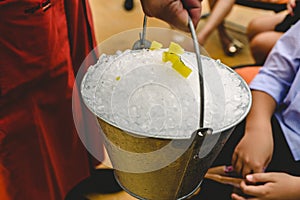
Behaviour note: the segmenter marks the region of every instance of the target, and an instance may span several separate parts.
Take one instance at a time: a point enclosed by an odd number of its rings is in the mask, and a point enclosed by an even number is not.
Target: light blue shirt
[[[272,96],[276,101],[278,106],[276,110],[275,115],[279,122],[290,149],[296,161],[300,160],[300,70],[299,72],[300,64],[300,20],[284,34],[278,41],[270,53],[264,65],[261,69],[259,73],[251,83],[249,88],[253,89],[263,91]]]

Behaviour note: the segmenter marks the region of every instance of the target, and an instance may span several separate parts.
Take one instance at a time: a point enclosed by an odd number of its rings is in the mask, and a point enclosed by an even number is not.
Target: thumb
[[[268,182],[272,181],[272,177],[271,173],[257,173],[253,174],[250,174],[246,176],[246,180],[251,183],[261,183]]]

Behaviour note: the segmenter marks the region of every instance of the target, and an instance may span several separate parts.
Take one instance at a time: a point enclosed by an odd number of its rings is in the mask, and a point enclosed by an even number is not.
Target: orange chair
[[[236,72],[245,80],[247,84],[251,84],[250,83],[259,71],[261,67],[262,66],[252,65],[242,65],[240,66],[232,67],[232,70],[233,68],[235,72]]]

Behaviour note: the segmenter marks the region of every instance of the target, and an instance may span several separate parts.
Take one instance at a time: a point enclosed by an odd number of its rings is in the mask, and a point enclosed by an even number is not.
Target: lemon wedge
[[[155,50],[160,49],[163,45],[160,43],[156,41],[152,41],[150,48],[150,50]]]
[[[180,60],[180,57],[176,54],[168,52],[163,52],[162,58],[163,62],[166,62],[171,61],[169,62],[175,63]]]
[[[190,74],[193,71],[188,67],[179,59],[177,62],[173,63],[172,67],[185,78],[187,78]]]
[[[178,44],[173,42],[171,42],[168,51],[163,52],[162,57],[162,61],[164,62],[168,62],[169,60],[172,64],[172,67],[180,74],[185,78],[187,78],[190,74],[192,71],[191,69],[184,64],[180,58],[180,55],[184,53],[184,49]]]
[[[182,55],[184,53],[184,49],[178,44],[174,42],[171,42],[169,46],[169,48],[168,52],[173,53],[178,55]]]

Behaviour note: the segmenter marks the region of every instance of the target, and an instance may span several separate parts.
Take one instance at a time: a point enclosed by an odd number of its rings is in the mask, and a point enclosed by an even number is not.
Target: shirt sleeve
[[[253,90],[259,90],[267,93],[273,97],[277,103],[277,105],[281,103],[288,92],[299,68],[300,42],[299,34],[300,28],[300,21],[292,27],[279,39],[274,47],[270,53],[264,65],[261,69],[258,74],[251,83],[249,87]]]

